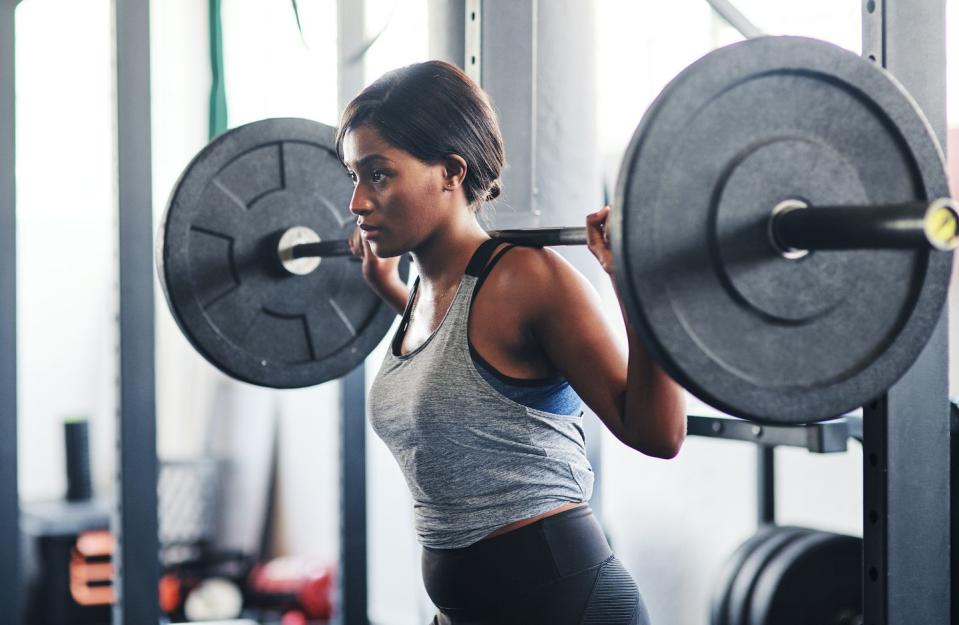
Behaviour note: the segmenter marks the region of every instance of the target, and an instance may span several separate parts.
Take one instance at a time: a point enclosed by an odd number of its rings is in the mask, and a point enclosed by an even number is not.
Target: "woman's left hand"
[[[610,210],[608,204],[598,211],[587,215],[586,219],[587,233],[587,245],[592,254],[596,257],[605,272],[611,276],[614,275],[615,264],[608,236],[608,231],[606,227]]]

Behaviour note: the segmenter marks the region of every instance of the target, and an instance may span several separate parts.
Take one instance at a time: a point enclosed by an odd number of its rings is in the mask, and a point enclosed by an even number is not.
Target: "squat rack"
[[[950,417],[948,395],[948,310],[944,310],[933,336],[911,370],[881,398],[863,407],[864,438],[863,451],[864,624],[868,625],[943,624],[957,622],[950,605]],[[910,92],[924,112],[942,146],[946,145],[945,70],[945,0],[862,0],[863,55],[887,68]]]

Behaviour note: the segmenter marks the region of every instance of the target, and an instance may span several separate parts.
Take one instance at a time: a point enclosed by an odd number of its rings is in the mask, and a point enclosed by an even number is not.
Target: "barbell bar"
[[[787,259],[798,259],[815,250],[884,249],[926,248],[932,250],[951,251],[959,247],[959,204],[953,198],[938,198],[930,202],[917,202],[880,206],[863,206],[813,207],[800,200],[785,200],[771,210],[769,222],[769,243]],[[293,226],[279,238],[277,256],[282,266],[292,274],[303,275],[316,268],[319,263],[303,261],[314,258],[352,256],[348,241],[344,239],[321,241],[318,235],[305,226]],[[497,230],[487,231],[490,237],[514,244],[538,247],[586,245],[587,241],[586,227],[547,227],[543,228]]]

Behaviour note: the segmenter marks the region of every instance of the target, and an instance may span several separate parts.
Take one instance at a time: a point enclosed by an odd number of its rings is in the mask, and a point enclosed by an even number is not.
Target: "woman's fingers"
[[[606,206],[596,212],[588,214],[586,218],[587,228],[587,246],[600,263],[603,268],[607,273],[611,273],[613,268],[612,254],[608,237],[608,232],[606,226],[610,210],[610,206]]]
[[[589,247],[600,246],[604,246],[606,241],[605,230],[606,215],[605,208],[598,211],[587,215],[587,238]]]
[[[361,234],[359,227],[355,227],[348,240],[349,247],[351,252],[354,256],[363,257],[365,251]]]
[[[371,249],[370,242],[363,238],[361,244],[363,249],[361,254],[365,263],[370,263],[374,261],[375,256]]]
[[[609,214],[609,205],[596,212],[587,215],[587,237],[588,245],[591,249],[596,248],[609,248],[608,231],[606,227]]]

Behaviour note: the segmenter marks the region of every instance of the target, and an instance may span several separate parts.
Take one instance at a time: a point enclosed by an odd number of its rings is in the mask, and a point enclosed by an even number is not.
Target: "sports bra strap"
[[[468,263],[465,273],[475,277],[480,277],[495,249],[502,241],[498,239],[488,239],[481,244],[476,250]]]
[[[482,269],[474,286],[471,298],[471,303],[474,301],[481,287],[482,286],[492,270],[506,252],[515,247],[515,245],[508,245],[497,253],[487,265]]]
[[[490,262],[490,257],[496,248],[502,241],[498,239],[490,239],[483,242],[474,253],[466,269],[466,274],[479,278],[474,287],[470,302],[472,302],[489,273],[505,252],[516,246],[508,245],[497,253]],[[391,348],[394,355],[400,355],[402,341],[408,327],[411,316],[413,304],[419,284],[419,276],[414,281],[399,325],[391,343]]]
[[[411,316],[412,308],[416,293],[418,289],[419,281],[419,277],[417,276],[410,290],[409,296],[398,328],[391,343],[391,349],[394,355],[400,355],[402,341],[408,327]]]

